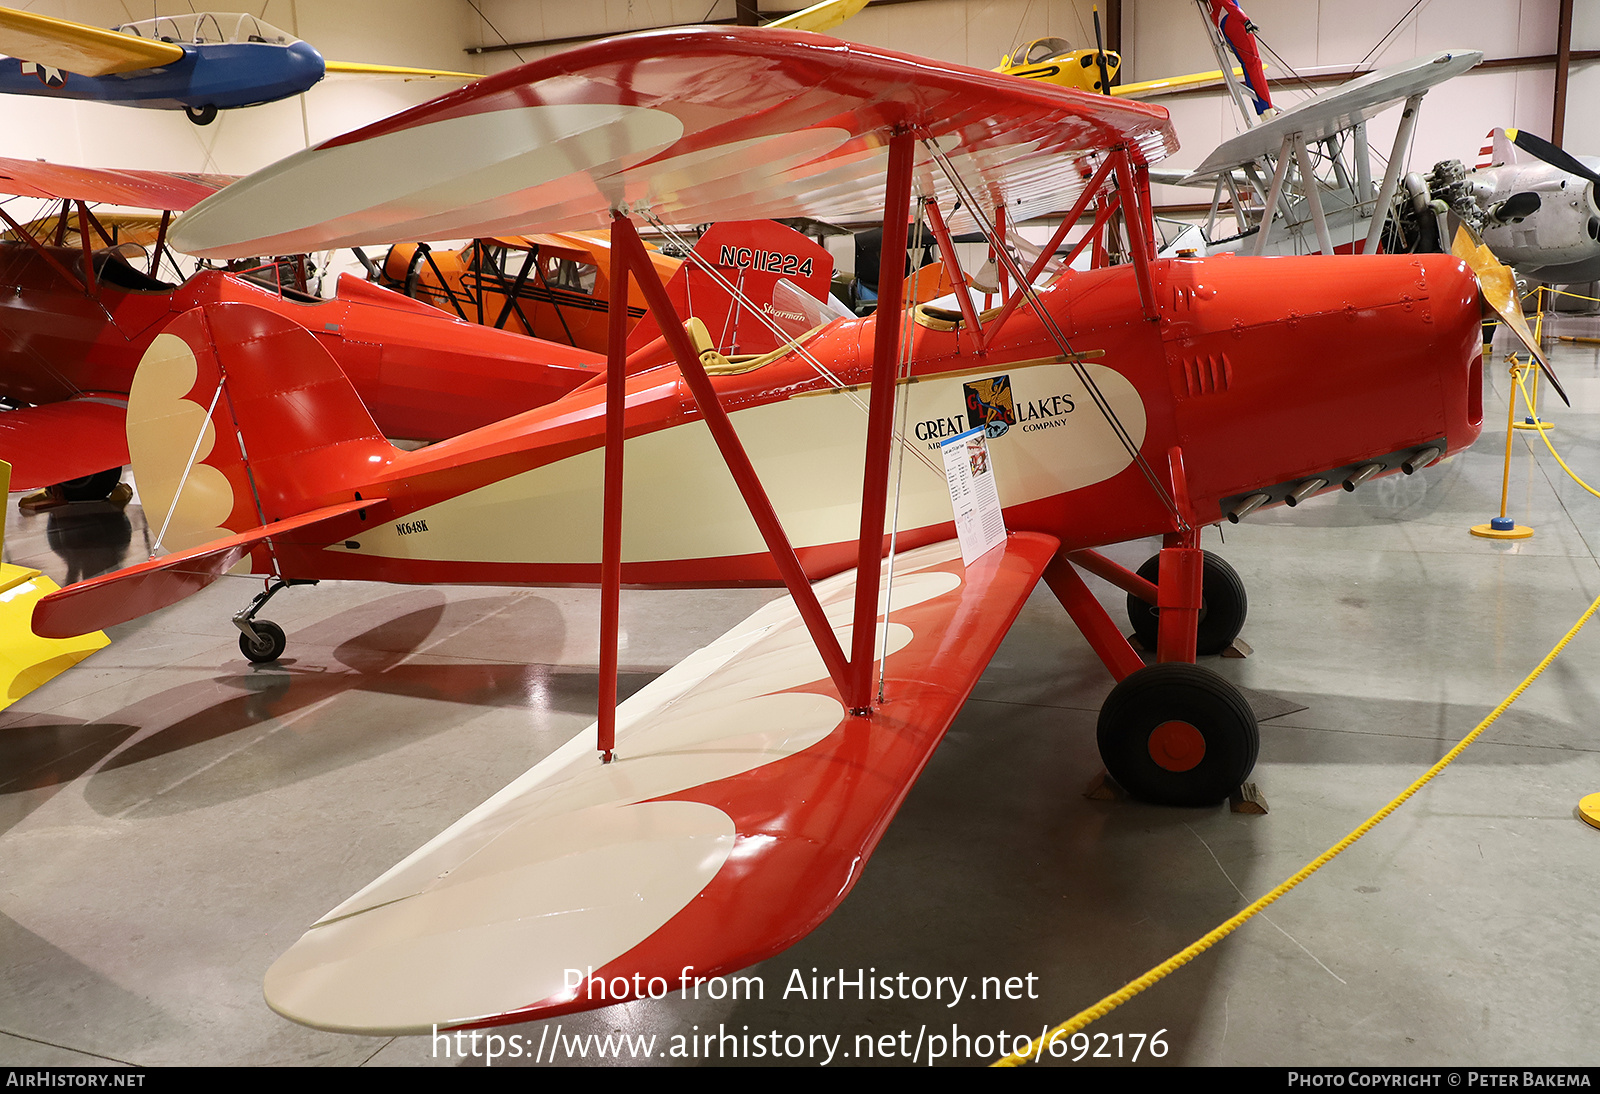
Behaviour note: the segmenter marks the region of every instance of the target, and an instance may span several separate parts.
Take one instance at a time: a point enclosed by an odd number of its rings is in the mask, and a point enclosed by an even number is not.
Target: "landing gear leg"
[[[249,606],[234,615],[231,620],[241,633],[239,644],[242,654],[253,663],[268,663],[278,660],[286,649],[286,636],[281,627],[272,621],[254,619],[256,615],[277,592],[292,585],[316,585],[316,580],[295,580],[273,579],[265,591],[256,595]]]
[[[1238,788],[1252,770],[1259,751],[1259,731],[1253,712],[1239,690],[1214,672],[1194,665],[1206,570],[1203,553],[1192,543],[1171,543],[1157,557],[1153,598],[1158,607],[1154,639],[1158,663],[1146,667],[1077,574],[1074,562],[1129,591],[1148,597],[1152,584],[1147,576],[1132,574],[1092,551],[1057,556],[1046,570],[1045,579],[1119,683],[1101,709],[1097,735],[1102,758],[1111,776],[1135,797],[1159,804],[1194,806],[1216,804]]]
[[[1196,631],[1196,654],[1204,656],[1220,654],[1232,644],[1243,628],[1248,608],[1246,591],[1242,580],[1235,569],[1221,557],[1208,551],[1202,551],[1202,596]],[[1130,592],[1128,598],[1128,614],[1135,634],[1146,649],[1157,649],[1160,614],[1158,606]],[[1138,577],[1155,584],[1158,579],[1162,555],[1158,554],[1151,557],[1137,572]]]

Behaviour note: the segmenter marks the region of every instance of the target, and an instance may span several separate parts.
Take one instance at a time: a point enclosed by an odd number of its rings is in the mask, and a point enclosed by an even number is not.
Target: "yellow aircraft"
[[[1105,79],[1114,79],[1120,67],[1121,56],[1113,51],[1094,48],[1075,49],[1069,41],[1058,37],[1045,37],[1031,41],[1004,57],[995,72],[1052,83],[1095,93],[1103,93],[1100,59],[1105,61]],[[1198,88],[1222,83],[1224,78],[1220,70],[1111,86],[1110,94],[1121,97],[1142,98],[1162,93]],[[1242,75],[1242,69],[1234,68],[1234,75]]]
[[[58,590],[59,586],[36,569],[0,561],[0,710],[6,707],[109,643],[109,638],[101,631],[94,631],[76,638],[48,639],[37,637],[31,630],[31,617],[34,604],[43,597]],[[0,499],[9,491],[10,465],[0,460]],[[0,545],[3,545],[4,529],[0,521]]]
[[[1057,37],[1047,37],[1032,40],[1001,59],[1001,65],[992,71],[1103,94],[1101,58],[1106,81],[1113,78],[1120,67],[1120,55],[1115,52],[1092,48],[1076,49],[1067,40]]]

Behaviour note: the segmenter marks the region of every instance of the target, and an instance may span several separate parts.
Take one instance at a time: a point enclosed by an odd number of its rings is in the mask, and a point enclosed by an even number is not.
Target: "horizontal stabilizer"
[[[1017,532],[965,570],[954,540],[901,554],[895,561],[884,702],[868,718],[849,715],[790,598],[779,598],[618,706],[615,761],[600,763],[591,727],[317,923],[267,972],[264,988],[269,1005],[294,1021],[334,1031],[385,1034],[518,1021],[607,1005],[640,994],[653,977],[676,991],[686,966],[693,977],[721,976],[772,955],[809,933],[840,903],[1059,546],[1050,536]],[[816,583],[817,596],[847,650],[855,588],[854,570]],[[574,985],[566,970],[592,968],[595,981]]]
[[[325,72],[342,74],[397,77],[408,79],[442,79],[474,82],[483,78],[483,74],[402,66],[396,66],[358,62],[327,61],[325,65]]]
[[[72,585],[42,599],[33,610],[33,631],[41,637],[66,638],[124,622],[175,603],[209,585],[243,558],[253,547],[275,537],[301,531],[380,504],[383,499],[365,499],[331,505]]]
[[[127,398],[90,396],[0,412],[0,458],[12,464],[11,490],[31,490],[80,478],[128,464],[129,458],[125,427]]]

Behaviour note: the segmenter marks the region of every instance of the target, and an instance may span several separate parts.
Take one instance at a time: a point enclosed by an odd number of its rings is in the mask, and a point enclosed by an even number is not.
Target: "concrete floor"
[[[1095,714],[1112,681],[1047,592],[1036,592],[843,906],[807,939],[758,967],[764,1000],[664,999],[497,1031],[539,1041],[618,1032],[656,1036],[653,1059],[705,1034],[805,1036],[814,1059],[838,1035],[836,1063],[861,1063],[858,1034],[926,1055],[932,1037],[1013,1035],[1060,1022],[1188,944],[1335,842],[1440,757],[1521,680],[1600,591],[1595,538],[1600,502],[1569,482],[1530,432],[1515,434],[1510,511],[1538,533],[1521,543],[1485,542],[1466,531],[1498,512],[1507,378],[1495,367],[1482,442],[1442,467],[1261,515],[1206,542],[1231,560],[1249,585],[1251,658],[1209,662],[1233,681],[1305,708],[1265,721],[1256,778],[1272,808],[1268,817],[1085,799],[1081,791],[1096,773]],[[290,634],[284,661],[254,668],[241,658],[228,617],[259,585],[228,579],[175,608],[115,629],[113,645],[0,714],[0,1064],[462,1064],[429,1038],[360,1038],[316,1032],[279,1019],[261,1000],[261,975],[309,924],[591,722],[596,686],[596,596],[580,591],[330,585],[284,592],[267,613]],[[1585,634],[1460,761],[1347,853],[1218,946],[1090,1028],[1131,1057],[1137,1034],[1162,1034],[1165,1064],[1597,1064],[1600,1052],[1590,995],[1600,975],[1600,833],[1576,819],[1577,800],[1600,789],[1600,631]],[[772,592],[625,593],[624,685],[636,688],[773,596]],[[150,538],[137,505],[8,516],[7,557],[74,579],[144,555]],[[815,1001],[784,991],[815,974],[943,977],[1020,977],[1036,997],[1005,1001]],[[1578,472],[1600,482],[1600,353],[1561,343],[1555,354],[1576,409],[1547,405],[1556,445]],[[1130,543],[1112,553],[1137,565],[1151,545]]]

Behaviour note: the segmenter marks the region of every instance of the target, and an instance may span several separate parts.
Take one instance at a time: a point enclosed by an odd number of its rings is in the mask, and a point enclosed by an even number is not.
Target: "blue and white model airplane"
[[[269,103],[303,93],[331,72],[474,81],[476,74],[325,60],[313,46],[250,15],[203,12],[153,18],[105,29],[8,8],[0,8],[0,65],[0,93],[99,101],[156,109],[183,109],[195,124],[210,124],[221,110]]]

